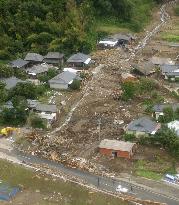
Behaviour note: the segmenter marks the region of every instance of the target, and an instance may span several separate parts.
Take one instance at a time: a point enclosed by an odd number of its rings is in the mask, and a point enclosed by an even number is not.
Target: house
[[[175,70],[173,72],[169,72],[165,74],[165,78],[171,81],[177,81],[178,83],[179,79],[179,69]]]
[[[157,123],[151,120],[150,118],[146,117],[142,117],[137,119],[136,119],[129,123],[127,127],[126,128],[126,132],[129,134],[135,134],[137,137],[141,135],[145,135],[147,136],[149,135],[153,135],[161,128],[161,124],[159,123]]]
[[[121,74],[122,82],[136,81],[137,79],[135,76],[129,73],[123,73]]]
[[[57,52],[48,52],[46,56],[44,56],[43,62],[54,65],[61,66],[63,65],[64,61],[64,54]]]
[[[165,64],[169,65],[173,65],[176,63],[172,61],[171,58],[167,58],[157,57],[153,56],[150,60],[154,65],[159,66]]]
[[[10,66],[15,69],[26,69],[28,67],[29,63],[29,61],[26,61],[22,59],[18,59],[10,62]]]
[[[168,79],[172,81],[176,81],[179,77],[179,65],[169,65],[165,64],[160,66],[161,72],[165,79]]]
[[[153,108],[154,114],[153,115],[156,119],[157,121],[159,117],[164,115],[163,110],[166,108],[171,107],[172,108],[174,112],[178,109],[179,109],[179,103],[174,103],[170,104],[166,103],[167,104],[156,104]]]
[[[74,79],[76,79],[80,80],[82,79],[78,77],[76,73],[74,73],[67,71],[65,71],[61,73],[56,76],[50,80],[48,81],[50,86],[50,88],[55,89],[68,89],[70,84],[72,83]]]
[[[179,135],[179,121],[178,120],[174,120],[176,121],[173,121],[167,124],[167,127],[172,130],[174,130],[178,137]]]
[[[43,63],[41,64],[32,66],[31,68],[26,69],[26,71],[30,78],[35,79],[37,79],[40,74],[42,74],[46,73],[49,69],[50,68],[52,67],[48,65],[49,64]]]
[[[18,84],[16,83],[24,83],[27,81],[24,81],[15,77],[11,77],[9,78],[1,79],[1,83],[2,82],[6,84],[5,88],[8,90],[12,89],[13,88]]]
[[[124,158],[131,159],[134,154],[134,153],[136,149],[136,144],[134,143],[122,141],[116,140],[111,140],[105,139],[101,141],[99,145],[99,151],[101,154],[116,157],[120,157]]]
[[[37,103],[34,109],[34,113],[35,111],[41,119],[45,120],[47,124],[47,128],[50,128],[52,125],[57,119],[59,115],[59,112],[56,106],[56,105],[51,104],[47,104]]]
[[[117,46],[118,44],[118,39],[113,38],[111,37],[107,37],[109,38],[105,38],[99,41],[98,46],[100,48],[113,48]]]
[[[133,73],[143,76],[148,76],[154,74],[156,72],[155,65],[149,61],[145,61],[147,62],[141,62],[138,64],[132,65],[133,69]]]
[[[91,60],[90,56],[82,53],[78,53],[73,55],[67,60],[68,65],[72,67],[84,67],[88,65],[89,64]]]
[[[160,66],[160,68],[162,75],[166,77],[166,74],[169,73],[173,72],[177,70],[179,71],[179,65],[172,65],[164,64]]]
[[[42,55],[35,53],[28,53],[25,58],[25,59],[23,60],[28,61],[33,65],[34,64],[38,64],[43,62],[44,57]]]

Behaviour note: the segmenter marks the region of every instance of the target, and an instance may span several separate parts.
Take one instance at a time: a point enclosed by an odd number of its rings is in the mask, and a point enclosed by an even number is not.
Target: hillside
[[[95,48],[96,41],[101,35],[105,35],[106,31],[108,32],[112,31],[112,27],[123,27],[128,28],[134,31],[138,31],[141,30],[150,17],[151,10],[159,0],[123,0],[119,1],[111,0],[60,0],[31,0],[27,1],[21,0],[0,0],[0,60],[6,60],[13,59],[17,57],[22,57],[28,51],[40,52],[42,55],[48,51],[60,51],[68,54],[78,50],[88,53]]]

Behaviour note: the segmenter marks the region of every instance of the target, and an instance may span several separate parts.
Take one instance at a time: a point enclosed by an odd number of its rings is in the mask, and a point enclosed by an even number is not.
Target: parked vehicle
[[[117,192],[123,193],[127,193],[128,191],[128,189],[124,187],[123,187],[120,185],[118,185],[116,189]]]

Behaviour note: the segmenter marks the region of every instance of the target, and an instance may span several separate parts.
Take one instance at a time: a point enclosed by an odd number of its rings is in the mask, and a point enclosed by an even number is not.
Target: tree
[[[163,111],[164,115],[159,117],[159,121],[165,123],[167,123],[171,121],[175,120],[175,115],[172,107],[167,107],[163,109]]]
[[[127,82],[124,82],[121,86],[123,92],[122,97],[122,99],[126,101],[130,99],[134,98],[136,91],[136,86],[134,82],[129,82],[131,81]]]
[[[0,83],[0,104],[5,102],[7,100],[8,94],[6,89],[5,88],[5,84],[1,82]]]
[[[10,94],[11,98],[13,96],[23,96],[27,99],[34,99],[37,97],[37,93],[36,86],[34,84],[27,82],[29,83],[24,83],[22,82],[21,84],[21,82],[17,84],[16,87],[11,90]]]
[[[170,129],[165,126],[163,126],[162,129],[161,129],[156,133],[154,138],[155,142],[159,143],[166,149],[175,157],[179,158],[179,139],[175,131]]]
[[[29,120],[30,122],[31,127],[36,128],[40,128],[45,129],[46,128],[45,121],[40,118],[40,117],[36,115],[32,115],[34,116],[31,116]]]
[[[42,74],[37,78],[42,82],[43,82],[47,83],[48,81],[49,80],[56,76],[58,73],[58,71],[56,69],[52,68],[50,68],[47,72],[46,74]]]
[[[4,65],[0,64],[0,78],[7,78],[13,76],[14,73],[12,68],[6,65]]]

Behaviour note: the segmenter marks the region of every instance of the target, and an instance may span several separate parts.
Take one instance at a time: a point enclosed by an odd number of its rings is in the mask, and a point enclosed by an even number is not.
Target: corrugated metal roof
[[[103,139],[105,140],[102,140],[99,146],[99,148],[102,148],[116,150],[116,151],[118,150],[130,152],[135,144],[135,143],[128,142],[115,140]]]

